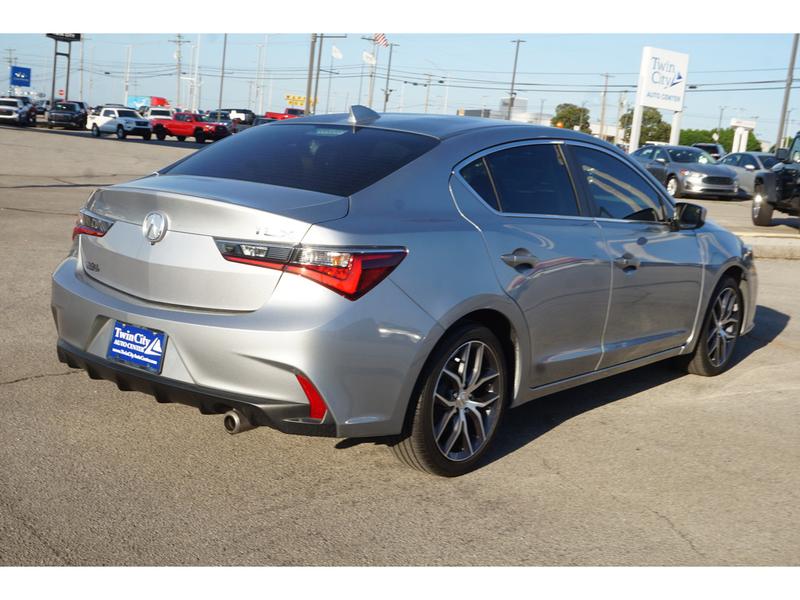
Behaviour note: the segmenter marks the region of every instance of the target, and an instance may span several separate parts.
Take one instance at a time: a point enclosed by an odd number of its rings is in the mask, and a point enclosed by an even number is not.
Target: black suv
[[[789,149],[779,148],[775,155],[778,161],[770,170],[762,172],[764,176],[763,188],[756,187],[752,207],[752,220],[755,225],[766,226],[771,224],[773,211],[777,210],[786,214],[794,216],[800,215],[800,132],[797,133]]]
[[[54,127],[60,127],[80,129],[84,129],[87,121],[87,115],[85,110],[78,102],[62,101],[56,101],[53,105],[47,116],[47,127],[51,129]]]

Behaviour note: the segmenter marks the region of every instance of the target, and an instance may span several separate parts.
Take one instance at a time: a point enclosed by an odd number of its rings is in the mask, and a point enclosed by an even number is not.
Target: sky
[[[723,109],[723,127],[734,117],[757,120],[756,136],[765,140],[775,140],[791,44],[790,34],[439,34],[385,34],[394,43],[389,111],[424,112],[427,94],[428,112],[453,114],[460,108],[498,108],[500,99],[508,94],[514,58],[514,39],[521,39],[517,71],[518,98],[527,98],[529,112],[551,114],[558,102],[585,103],[595,121],[600,119],[603,73],[610,73],[606,112],[608,121],[616,119],[620,99],[625,106],[632,106],[642,48],[647,45],[689,54],[688,86],[697,85],[697,90],[687,90],[682,128],[715,129]],[[127,51],[131,47],[130,95],[164,96],[174,103],[176,96],[176,34],[87,34],[83,47],[83,99],[93,104],[125,101],[124,85]],[[229,33],[222,106],[257,109],[255,84],[260,44],[265,46],[266,74],[263,83],[263,110],[284,111],[286,94],[305,96],[310,34],[255,34]],[[328,73],[322,72],[319,84],[318,112],[340,112],[358,100],[360,87],[362,104],[368,101],[369,77],[362,77],[362,53],[372,45],[361,37],[373,35],[348,33],[346,38],[324,40],[322,68],[334,70],[328,96]],[[6,64],[10,53],[15,65],[32,67],[33,88],[49,93],[54,42],[43,34],[5,34],[0,34],[0,55]],[[183,33],[183,72],[189,76],[194,46],[198,44],[202,77],[200,109],[214,108],[218,105],[223,35]],[[373,107],[382,111],[388,49],[380,48]],[[73,44],[70,99],[80,96],[80,44]],[[800,91],[793,90],[789,131],[800,129]],[[60,62],[56,88],[64,88],[65,61]],[[342,52],[342,60],[331,60],[332,44]],[[181,96],[185,105],[189,86],[185,82]],[[424,86],[429,74],[433,85]],[[746,91],[738,88],[772,88]]]

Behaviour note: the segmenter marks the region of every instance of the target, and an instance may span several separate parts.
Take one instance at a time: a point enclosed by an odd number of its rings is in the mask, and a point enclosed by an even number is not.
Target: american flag
[[[377,33],[373,35],[373,39],[374,43],[384,47],[388,47],[389,44],[385,34],[381,33]]]

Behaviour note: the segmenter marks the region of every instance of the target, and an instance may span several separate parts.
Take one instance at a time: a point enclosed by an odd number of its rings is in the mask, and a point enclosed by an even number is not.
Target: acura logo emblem
[[[145,217],[142,226],[142,232],[146,239],[153,245],[163,239],[167,231],[167,218],[163,213],[157,212],[150,212]]]

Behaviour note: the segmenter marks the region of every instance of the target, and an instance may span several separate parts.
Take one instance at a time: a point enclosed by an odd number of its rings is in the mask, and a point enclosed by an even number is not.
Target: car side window
[[[105,117],[109,117],[113,118],[114,116],[114,111],[110,110],[105,110],[102,112],[102,116]]]
[[[722,164],[730,166],[738,166],[739,161],[741,155],[737,154],[733,154],[725,157],[720,161]]]
[[[752,156],[742,154],[740,160],[740,167],[746,167],[749,165],[753,167],[754,169],[758,169],[758,164]]]
[[[561,150],[556,144],[533,144],[510,148],[493,153],[484,157],[485,164],[497,195],[497,203],[500,211],[507,213],[576,216],[580,214],[577,200]]]
[[[634,153],[638,156],[642,158],[649,159],[653,159],[653,148],[651,147],[646,147]]]
[[[636,171],[621,160],[603,152],[582,146],[573,146],[572,151],[579,165],[594,205],[593,213],[595,217],[644,221],[658,221],[663,219],[663,210],[657,193]]]
[[[659,149],[654,152],[654,159],[662,162],[665,164],[669,162],[669,157],[667,153],[662,149]]]
[[[460,170],[460,174],[470,187],[488,204],[497,211],[499,209],[496,192],[485,162],[485,158],[481,158],[472,162]]]
[[[791,147],[789,155],[792,162],[796,163],[800,163],[800,136],[797,136],[794,141]]]

